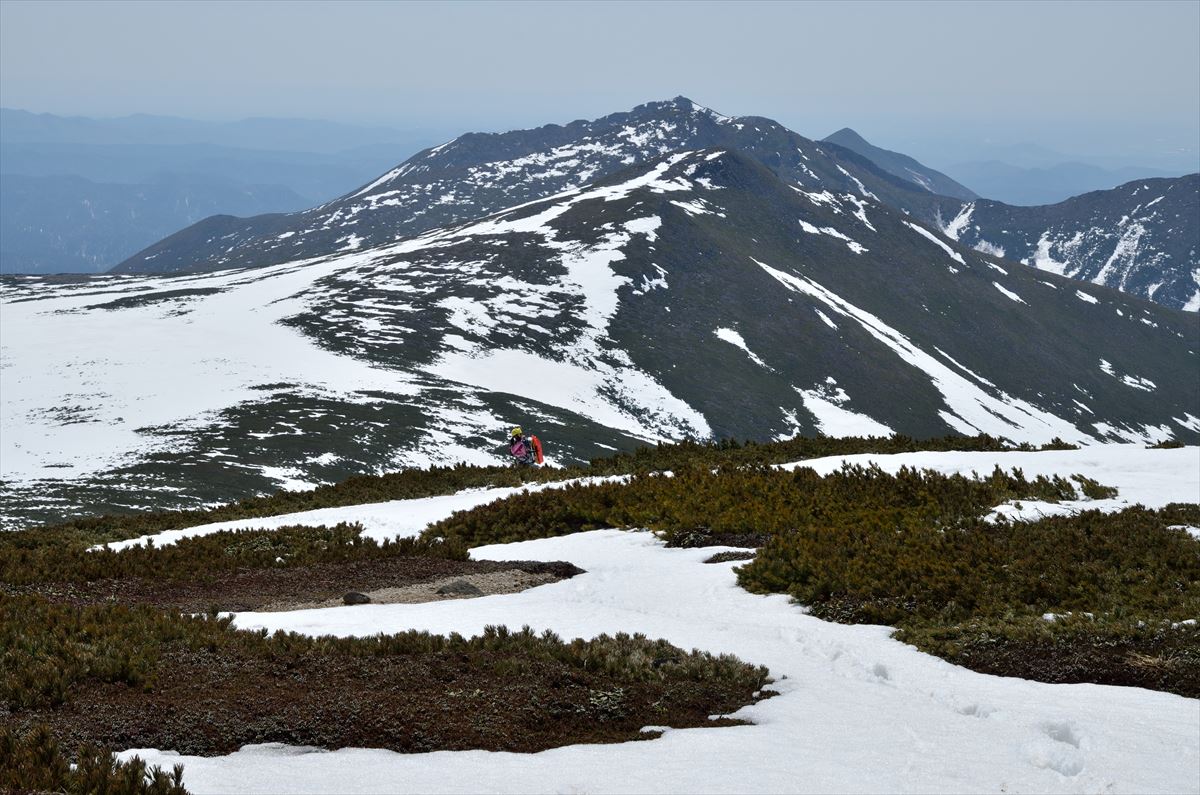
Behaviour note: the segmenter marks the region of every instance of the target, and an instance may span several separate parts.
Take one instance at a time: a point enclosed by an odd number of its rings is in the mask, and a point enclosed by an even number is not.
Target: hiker
[[[524,436],[521,427],[514,427],[510,433],[509,446],[509,451],[519,465],[532,466],[536,464],[536,458],[531,444]]]

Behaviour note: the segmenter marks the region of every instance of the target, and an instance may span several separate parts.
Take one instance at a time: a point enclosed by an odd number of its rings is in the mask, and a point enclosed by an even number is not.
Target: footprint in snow
[[[1041,723],[1038,727],[1040,736],[1026,744],[1025,749],[1031,763],[1036,767],[1053,770],[1063,776],[1072,777],[1081,773],[1084,768],[1084,758],[1081,748],[1083,736],[1075,724],[1064,721],[1050,721]]]

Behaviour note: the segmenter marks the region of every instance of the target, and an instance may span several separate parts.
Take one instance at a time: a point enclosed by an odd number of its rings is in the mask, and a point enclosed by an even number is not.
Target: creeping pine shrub
[[[256,569],[397,557],[432,557],[465,561],[468,556],[466,548],[458,544],[407,538],[378,542],[362,535],[362,525],[341,523],[331,528],[292,526],[271,530],[233,530],[181,539],[178,543],[163,547],[135,546],[116,551],[106,548],[93,551],[81,544],[49,544],[32,533],[0,533],[0,583],[23,585],[54,583],[82,583],[105,579],[143,578],[164,581],[204,581],[218,574],[241,569]]]
[[[453,515],[427,529],[426,536],[473,546],[555,536],[604,527],[642,527],[661,532],[669,541],[703,527],[708,534],[776,534],[823,518],[831,519],[864,512],[896,517],[910,513],[938,525],[966,516],[978,516],[997,503],[1019,498],[1049,500],[1073,499],[1078,494],[1070,481],[1059,477],[1028,480],[1018,469],[1010,475],[998,469],[982,479],[942,475],[905,468],[893,476],[878,467],[848,466],[823,478],[807,467],[787,473],[765,465],[716,470],[700,467],[676,470],[672,477],[655,474],[638,475],[625,482],[569,485],[565,488],[522,494]]]
[[[756,555],[736,569],[741,586],[758,593],[785,593],[810,606],[813,614],[830,620],[892,624],[923,649],[967,664],[1000,642],[959,641],[979,636],[967,628],[987,625],[990,638],[1007,638],[1013,660],[1032,653],[1028,666],[988,670],[1056,681],[1106,681],[1191,693],[1200,668],[1187,653],[1171,651],[1193,636],[1182,622],[1200,614],[1200,543],[1177,525],[1200,526],[1200,505],[1172,505],[1154,512],[1140,507],[1109,515],[1096,511],[1026,523],[984,519],[994,505],[1015,500],[1053,501],[1113,497],[1115,490],[1082,476],[1028,478],[1019,470],[994,472],[975,478],[904,469],[893,475],[876,468],[847,467],[823,477],[803,466],[792,472],[748,465],[736,468],[680,467],[673,475],[639,474],[625,482],[582,485],[521,495],[453,515],[426,530],[428,536],[475,545],[552,536],[602,527],[647,528],[681,544],[698,533],[752,535],[767,539]],[[1039,639],[1065,637],[1067,632],[1085,633],[1090,651],[1123,648],[1143,661],[1136,667],[1117,654],[1104,671],[1048,663],[1064,646]],[[1044,613],[1095,615],[1084,629],[1041,619]],[[1134,629],[1164,623],[1180,627],[1163,638]],[[1148,660],[1161,660],[1158,679],[1144,674]]]
[[[73,688],[84,682],[122,683],[131,687],[151,687],[160,672],[159,661],[174,654],[201,650],[234,659],[265,659],[303,665],[314,657],[381,657],[454,653],[485,665],[481,653],[501,653],[520,657],[524,662],[551,661],[607,675],[619,682],[658,680],[714,680],[751,684],[756,691],[766,681],[766,669],[745,664],[734,657],[685,652],[665,642],[621,634],[568,642],[549,632],[538,635],[527,627],[515,633],[504,627],[487,627],[479,637],[443,636],[417,631],[361,638],[312,637],[282,632],[271,634],[233,629],[230,617],[182,615],[150,607],[109,604],[82,606],[53,603],[41,596],[0,596],[0,698],[11,711],[55,706],[70,701]]]
[[[149,767],[138,756],[120,763],[111,752],[87,746],[80,749],[74,760],[70,760],[45,726],[38,726],[20,736],[9,729],[0,726],[0,791],[17,795],[40,793],[69,793],[81,795],[188,795],[183,783],[183,766],[176,764],[170,774],[157,766]]]
[[[1087,499],[1108,499],[1116,497],[1118,493],[1116,488],[1102,485],[1095,480],[1079,474],[1075,474],[1070,477],[1079,484],[1079,489]]]
[[[36,540],[45,544],[86,546],[220,521],[260,518],[307,510],[449,494],[468,488],[520,486],[527,483],[556,481],[590,475],[618,475],[673,470],[690,467],[749,466],[778,464],[821,456],[866,453],[896,453],[929,450],[999,451],[1014,448],[1008,441],[985,435],[973,437],[950,436],[923,440],[899,435],[888,437],[844,438],[800,438],[779,442],[761,443],[730,440],[660,444],[593,460],[587,465],[560,469],[501,466],[482,467],[463,464],[406,470],[382,475],[365,475],[306,491],[281,491],[270,496],[254,497],[204,510],[150,512],[75,518],[58,525],[25,530]]]

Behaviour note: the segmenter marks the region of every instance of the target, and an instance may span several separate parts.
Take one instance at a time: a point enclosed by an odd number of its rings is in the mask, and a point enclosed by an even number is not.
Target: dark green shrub
[[[816,457],[865,453],[896,453],[929,450],[1001,451],[1014,448],[1008,441],[983,435],[975,437],[950,436],[923,440],[905,436],[855,438],[801,437],[787,441],[763,443],[725,440],[702,443],[690,441],[658,445],[591,461],[589,466],[558,469],[471,466],[464,464],[407,470],[382,475],[358,476],[308,491],[281,491],[270,496],[249,498],[207,510],[174,511],[74,518],[55,526],[25,530],[48,542],[91,545],[226,520],[257,518],[315,509],[448,494],[470,488],[509,487],[595,475],[634,474],[694,467],[743,466],[779,464]]]
[[[116,551],[105,549],[92,551],[82,543],[49,543],[43,534],[27,532],[0,533],[0,584],[27,585],[54,583],[79,583],[111,579],[139,578],[169,581],[202,581],[228,571],[295,566],[391,557],[434,557],[466,561],[467,549],[458,543],[406,538],[378,542],[362,535],[362,526],[342,523],[331,528],[292,526],[271,530],[237,530],[190,537],[168,546],[139,545]]]
[[[67,793],[82,795],[188,795],[183,783],[183,765],[175,765],[170,774],[155,766],[150,768],[138,756],[121,763],[109,752],[85,745],[73,759],[69,760],[58,742],[45,726],[39,726],[19,736],[7,728],[0,727],[0,791],[21,795],[25,793]]]

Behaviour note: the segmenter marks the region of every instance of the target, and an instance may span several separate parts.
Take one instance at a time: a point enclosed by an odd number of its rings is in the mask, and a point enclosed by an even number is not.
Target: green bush
[[[761,465],[734,467],[678,469],[672,476],[658,474],[636,475],[626,482],[590,484],[526,493],[456,514],[427,528],[425,536],[473,546],[554,536],[604,527],[645,527],[662,533],[668,540],[701,528],[705,534],[774,534],[821,519],[851,518],[864,514],[894,517],[908,513],[939,526],[965,515],[980,516],[995,504],[1014,499],[1063,500],[1079,496],[1071,482],[1059,477],[1027,480],[1018,469],[1009,475],[998,469],[983,479],[942,475],[905,468],[893,476],[876,467],[848,466],[823,478],[803,466],[789,473]]]
[[[363,475],[307,491],[282,491],[269,496],[251,498],[205,510],[152,512],[74,518],[59,525],[25,530],[48,543],[97,544],[220,521],[258,518],[315,509],[449,494],[469,488],[509,487],[595,475],[622,475],[697,467],[742,466],[778,464],[816,457],[864,453],[898,453],[925,450],[999,451],[1014,448],[1008,441],[983,434],[975,437],[950,436],[923,440],[905,436],[854,438],[800,437],[787,441],[763,443],[730,440],[661,444],[590,461],[589,466],[558,469],[501,466],[481,467],[462,464],[408,470],[380,475]]]
[[[454,515],[428,528],[425,535],[471,546],[553,536],[601,527],[650,528],[681,547],[717,543],[724,537],[762,538],[763,546],[738,572],[739,584],[756,593],[788,593],[823,618],[852,623],[880,623],[898,626],[903,639],[931,652],[978,669],[1055,681],[1096,681],[1144,686],[1193,695],[1200,693],[1200,662],[1187,646],[1197,638],[1196,627],[1180,623],[1200,614],[1200,542],[1175,525],[1200,525],[1200,505],[1177,504],[1155,511],[1139,507],[1110,515],[1096,511],[1032,522],[985,521],[984,517],[995,504],[1024,498],[1050,501],[1114,497],[1116,490],[1083,476],[1026,479],[1020,469],[971,478],[904,469],[892,476],[876,468],[848,466],[823,478],[805,467],[788,472],[744,463],[738,467],[678,468],[673,475],[640,474],[625,482],[583,485],[523,494]],[[1070,637],[1098,663],[1082,666],[1061,640]],[[1043,614],[1093,615],[1083,630],[1070,621],[1044,621]]]
[[[273,530],[236,530],[185,538],[169,546],[138,545],[115,551],[107,548],[91,551],[82,543],[47,543],[43,534],[26,532],[0,533],[0,585],[45,585],[51,583],[81,583],[111,579],[139,578],[166,581],[205,582],[220,574],[236,570],[306,566],[311,564],[395,557],[433,557],[466,561],[468,553],[462,544],[407,538],[378,542],[362,535],[362,525],[341,523],[331,528],[320,527],[288,526]]]
[[[148,606],[55,604],[39,596],[0,596],[0,698],[13,712],[69,702],[73,686],[85,681],[117,683],[137,688],[152,688],[162,660],[176,653],[207,651],[231,657],[288,660],[299,666],[308,658],[414,655],[447,652],[462,654],[503,651],[530,661],[553,660],[586,670],[601,672],[620,681],[642,681],[650,678],[741,681],[748,676],[760,685],[767,675],[765,669],[746,665],[735,658],[698,652],[684,653],[664,642],[624,634],[564,642],[550,631],[539,635],[527,628],[515,633],[504,627],[487,627],[482,635],[467,639],[455,633],[447,637],[417,631],[360,638],[312,637],[294,633],[266,633],[234,630],[230,618],[205,615],[180,615]]]
[[[82,795],[188,795],[183,783],[183,766],[176,764],[170,774],[155,766],[150,768],[138,756],[120,763],[112,753],[89,746],[81,748],[74,760],[69,760],[58,742],[45,726],[39,726],[19,736],[9,729],[0,726],[0,791],[17,795],[40,793],[67,793]]]

